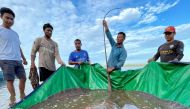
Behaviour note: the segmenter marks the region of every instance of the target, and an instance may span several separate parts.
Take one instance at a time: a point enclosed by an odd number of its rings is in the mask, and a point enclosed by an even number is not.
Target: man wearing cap
[[[184,45],[183,42],[182,42],[178,40],[174,40],[174,35],[175,37],[176,33],[175,27],[171,26],[170,26],[166,28],[164,34],[165,34],[165,38],[167,42],[163,44],[159,47],[157,52],[154,56],[154,57],[149,59],[148,62],[155,61],[160,57],[160,61],[162,62],[166,62],[179,61],[183,58]]]

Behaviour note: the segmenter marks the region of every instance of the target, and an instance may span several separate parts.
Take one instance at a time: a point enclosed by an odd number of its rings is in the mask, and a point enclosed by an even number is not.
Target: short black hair
[[[1,17],[2,16],[4,15],[2,14],[8,13],[12,15],[13,15],[14,19],[15,18],[15,14],[11,9],[6,7],[2,7],[0,10]]]
[[[81,44],[81,40],[79,39],[75,39],[74,43],[75,41],[79,41]]]
[[[124,40],[126,36],[124,32],[120,32],[117,34],[122,34],[124,36]]]
[[[45,30],[47,28],[51,28],[53,31],[53,26],[49,23],[47,23],[43,25],[43,30]]]

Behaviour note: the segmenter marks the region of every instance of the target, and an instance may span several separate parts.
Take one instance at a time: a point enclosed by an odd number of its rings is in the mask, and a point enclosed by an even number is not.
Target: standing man
[[[148,62],[155,61],[160,57],[161,62],[167,62],[176,61],[180,61],[183,57],[184,46],[183,42],[176,40],[174,40],[174,35],[175,37],[176,33],[175,27],[171,26],[170,26],[166,28],[164,32],[166,41],[166,43],[162,44],[158,49],[157,53],[153,56],[155,57],[149,59]]]
[[[84,50],[81,49],[82,44],[80,39],[76,39],[74,42],[76,50],[70,53],[69,60],[69,65],[75,65],[75,68],[79,68],[80,64],[85,63],[83,62],[87,63],[90,63],[89,56],[88,57],[88,52]]]
[[[11,28],[14,23],[15,14],[14,13],[11,9],[4,7],[0,9],[0,16],[3,22],[2,21],[2,25],[0,25],[0,66],[3,72],[4,78],[7,82],[7,87],[10,94],[10,101],[9,106],[13,106],[14,105],[16,100],[15,95],[16,95],[15,93],[14,82],[15,76],[19,79],[19,83],[20,99],[23,99],[25,96],[25,91],[24,93],[25,87],[26,76],[24,68],[22,64],[27,65],[27,62],[24,56],[20,47],[20,44],[19,35],[13,30]],[[22,61],[21,59],[22,56]]]
[[[45,36],[36,39],[34,42],[31,53],[31,68],[35,68],[36,67],[35,62],[36,52],[40,53],[39,54],[39,67],[40,81],[45,81],[55,70],[56,72],[55,62],[55,58],[59,64],[64,66],[65,65],[61,59],[59,54],[58,45],[56,42],[51,39],[52,35],[53,28],[48,22],[46,25],[45,23],[43,27],[44,35]]]
[[[108,67],[107,72],[110,73],[115,70],[121,70],[121,68],[124,64],[127,57],[127,53],[124,47],[123,43],[125,39],[126,36],[124,32],[119,32],[117,36],[117,44],[114,40],[110,32],[106,21],[104,19],[103,22],[103,26],[105,27],[105,31],[108,39],[110,43],[112,48],[111,47],[111,51],[108,61]]]

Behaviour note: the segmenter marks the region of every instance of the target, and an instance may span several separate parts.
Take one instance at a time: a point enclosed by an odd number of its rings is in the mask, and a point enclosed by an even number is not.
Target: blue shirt
[[[76,50],[72,52],[71,53],[69,57],[69,61],[76,62],[89,62],[89,57],[87,51],[83,50],[77,51]],[[76,68],[79,68],[79,65],[75,65]]]
[[[0,60],[12,60],[21,61],[21,57],[20,46],[21,43],[20,42],[19,37],[17,33],[11,29],[8,29],[2,26],[0,26]]]
[[[111,31],[106,31],[106,34],[108,39],[110,43],[112,48],[111,47],[111,51],[108,61],[108,67],[113,67],[117,70],[120,70],[121,68],[124,64],[127,57],[127,52],[122,44],[119,48],[116,42],[114,40],[110,32]]]

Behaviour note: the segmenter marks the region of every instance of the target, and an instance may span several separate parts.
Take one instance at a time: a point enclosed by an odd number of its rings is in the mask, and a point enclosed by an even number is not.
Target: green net
[[[181,104],[187,107],[190,107],[190,65],[182,65],[184,64],[178,65],[174,64],[164,63],[151,62],[143,68],[135,70],[121,71],[116,71],[112,72],[110,76],[113,90],[135,91],[142,92],[155,96],[163,100],[167,100],[176,102]],[[107,89],[107,74],[105,68],[98,64],[89,65],[83,64],[80,69],[76,69],[69,67],[61,67],[46,81],[38,88],[30,94],[23,100],[16,104],[13,108],[22,108],[24,109],[29,108],[47,100],[49,98],[56,94],[60,93],[65,94],[64,91],[68,90],[77,89],[98,90]]]

